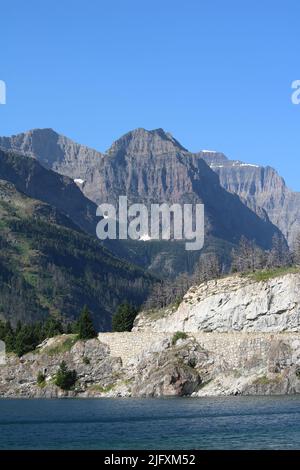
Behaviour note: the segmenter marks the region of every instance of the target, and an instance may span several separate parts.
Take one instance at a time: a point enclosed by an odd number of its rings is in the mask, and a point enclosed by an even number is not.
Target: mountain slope
[[[229,253],[233,244],[237,243],[242,235],[266,249],[270,248],[273,235],[279,231],[270,222],[267,217],[263,220],[251,210],[236,196],[226,191],[220,184],[217,176],[199,155],[190,153],[169,134],[160,129],[149,131],[142,129],[135,129],[117,140],[105,154],[80,146],[50,130],[36,130],[10,138],[0,138],[0,146],[24,152],[28,155],[33,156],[43,164],[52,168],[81,182],[80,187],[86,196],[97,204],[107,202],[116,204],[120,195],[127,195],[129,203],[139,202],[149,205],[153,203],[201,203],[205,205],[206,244],[205,249],[222,245],[222,251]],[[174,248],[173,244],[153,247],[152,241],[131,243],[120,255],[133,258],[139,265],[148,267],[158,273],[173,274],[186,269],[191,270],[200,253],[193,255],[191,261],[181,246]],[[112,242],[111,249],[120,250],[120,245]]]
[[[143,302],[152,283],[152,279],[137,268],[118,259],[101,246],[99,242],[83,232],[66,216],[50,205],[29,197],[17,190],[15,186],[6,181],[0,180],[0,247],[0,318],[9,319],[14,325],[19,320],[23,322],[36,321],[47,315],[61,317],[66,321],[75,320],[85,303],[89,306],[98,330],[109,330],[111,323],[111,315],[122,301],[127,300],[138,304]]]
[[[300,231],[300,193],[291,191],[286,185],[282,177],[271,167],[263,167],[238,161],[230,160],[221,154],[202,152],[199,154],[219,176],[221,184],[226,190],[239,195],[244,202],[253,210],[263,217],[267,214],[272,223],[278,226],[292,247],[296,236]]]
[[[91,201],[86,198],[76,184],[69,178],[44,168],[36,159],[21,155],[11,151],[2,151],[0,148],[0,178],[10,182],[15,185],[17,189],[23,192],[30,197],[38,199],[55,207],[70,218],[79,227],[90,234],[94,235],[96,230],[96,224],[100,220],[96,218],[96,205]]]

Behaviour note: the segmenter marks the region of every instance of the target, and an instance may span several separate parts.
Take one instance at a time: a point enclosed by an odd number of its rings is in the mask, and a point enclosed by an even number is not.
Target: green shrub
[[[39,370],[37,377],[37,385],[40,385],[38,386],[43,387],[45,384],[46,376],[40,371]]]
[[[184,332],[178,331],[173,335],[172,341],[172,345],[175,345],[179,339],[185,339],[189,336]]]
[[[55,378],[55,385],[56,385],[63,390],[69,390],[73,388],[76,382],[77,378],[77,374],[75,370],[69,370],[65,362],[63,360],[61,363],[58,371]]]
[[[85,365],[89,365],[90,363],[90,359],[88,357],[84,356],[83,358],[83,362]]]

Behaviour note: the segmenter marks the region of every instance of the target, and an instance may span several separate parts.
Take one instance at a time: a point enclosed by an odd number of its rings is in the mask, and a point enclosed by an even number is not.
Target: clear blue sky
[[[300,78],[300,0],[271,0],[158,0],[51,0],[5,0],[1,3],[0,50],[0,78],[7,82],[7,105],[0,107],[0,135],[8,135],[34,128],[50,127],[80,142],[104,151],[116,138],[136,127],[151,129],[161,127],[170,132],[189,150],[209,149],[222,151],[232,158],[276,167],[292,188],[300,190],[299,172],[300,166],[300,107],[291,103],[291,82]]]

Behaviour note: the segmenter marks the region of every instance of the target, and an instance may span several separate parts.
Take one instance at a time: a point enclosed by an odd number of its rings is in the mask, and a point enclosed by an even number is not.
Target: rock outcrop
[[[209,332],[215,331],[222,332],[240,331],[271,332],[285,331],[296,332],[300,331],[300,274],[295,272],[261,281],[257,281],[253,275],[246,276],[234,275],[204,283],[199,286],[190,288],[177,310],[161,311],[161,315],[156,311],[154,320],[150,313],[142,313],[137,317],[134,328],[135,331],[148,330],[160,332],[173,332],[177,331],[192,332],[202,331]]]
[[[253,394],[287,394],[300,393],[300,273],[294,272],[257,282],[253,276],[233,276],[205,283],[190,289],[178,308],[169,308],[160,312],[144,312],[137,317],[133,331],[121,333],[100,333],[97,339],[79,342],[74,335],[62,335],[47,340],[35,351],[18,358],[12,354],[7,354],[6,363],[0,365],[0,396],[43,397],[77,396],[82,397],[121,397],[194,396]],[[55,376],[62,360],[78,373],[75,387],[69,391],[64,391],[55,386]],[[43,383],[37,384],[37,375],[40,370],[45,376]]]
[[[69,336],[56,337],[46,341],[38,351],[27,354],[20,359],[13,355],[7,355],[6,364],[0,366],[0,397],[6,397],[123,397],[200,396],[251,394],[289,394],[300,393],[300,338],[298,333],[278,333],[273,335],[265,333],[201,333],[189,334],[177,340],[174,335],[166,333],[159,337],[148,337],[149,343],[144,342],[147,338],[143,332],[125,333],[130,348],[120,348],[115,356],[117,346],[113,347],[112,338],[108,339],[109,334],[101,334],[98,339],[72,344]],[[63,391],[54,384],[55,377],[61,361],[65,361],[69,369],[76,369],[78,379],[72,391]],[[45,382],[38,384],[37,378],[39,370],[45,375]],[[140,346],[138,351],[133,346],[137,341]],[[119,341],[116,333],[114,341]],[[121,339],[124,333],[119,333]]]

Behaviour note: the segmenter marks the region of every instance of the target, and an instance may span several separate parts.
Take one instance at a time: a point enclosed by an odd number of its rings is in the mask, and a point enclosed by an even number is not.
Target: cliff
[[[7,355],[6,364],[0,366],[0,397],[44,397],[48,398],[63,397],[126,397],[189,396],[287,394],[300,393],[300,338],[298,333],[193,333],[175,341],[174,335],[166,333],[132,332],[133,333],[100,334],[98,339],[74,342],[73,338],[65,335],[50,339],[37,351],[27,354],[20,359],[13,355]],[[78,379],[73,390],[64,392],[54,384],[54,379],[62,360],[66,361],[68,368],[76,370]],[[45,382],[38,385],[37,378],[39,371],[45,374]]]
[[[268,217],[281,231],[288,241],[290,247],[293,247],[296,237],[300,231],[300,192],[295,192],[288,188],[283,178],[278,174],[276,170],[269,166],[265,167],[234,160],[230,160],[222,154],[202,151],[198,154],[218,175],[222,186],[228,191],[238,195],[250,208],[263,218]]]
[[[143,312],[136,319],[134,330],[168,331],[173,332],[177,331],[194,332],[201,331],[208,332],[212,331],[225,332],[237,331],[262,332],[282,332],[287,331],[294,332],[300,330],[300,273],[296,271],[281,276],[274,273],[261,273],[243,276],[235,275],[206,282],[198,286],[193,287],[187,292],[178,308],[153,312]],[[269,279],[259,280],[260,276],[265,277],[270,276]]]
[[[6,364],[0,366],[0,396],[46,397],[73,396],[85,397],[122,396],[194,396],[252,394],[287,394],[300,393],[300,340],[299,289],[300,275],[297,271],[258,281],[256,276],[234,276],[202,284],[189,291],[179,306],[161,311],[141,313],[137,318],[133,331],[125,333],[100,333],[97,339],[86,341],[76,341],[76,336],[64,335],[47,340],[35,351],[18,358],[11,354],[6,357]],[[77,381],[73,390],[66,392],[54,385],[54,377],[62,360],[77,373]],[[40,370],[46,377],[43,384],[37,385],[37,375]]]

